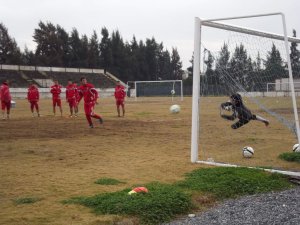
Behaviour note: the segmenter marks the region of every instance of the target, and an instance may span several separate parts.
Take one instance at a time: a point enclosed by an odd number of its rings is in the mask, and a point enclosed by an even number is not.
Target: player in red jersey
[[[78,91],[78,87],[76,82],[73,83],[77,91],[76,92],[76,101],[75,112],[75,116],[79,115],[78,114],[78,107],[80,96]]]
[[[59,86],[58,80],[54,80],[54,84],[55,85],[51,86],[50,91],[52,93],[53,109],[54,117],[56,113],[56,104],[59,107],[61,115],[62,117],[62,111],[61,100],[60,95],[62,86],[60,84]]]
[[[89,124],[90,128],[91,128],[95,127],[93,126],[92,117],[98,119],[101,125],[103,122],[103,120],[101,116],[95,113],[94,112],[94,108],[95,104],[98,104],[98,100],[97,102],[99,96],[97,91],[92,84],[88,83],[87,84],[87,79],[84,77],[82,77],[81,80],[82,85],[79,88],[78,86],[78,91],[80,98],[78,102],[83,98],[84,98],[84,108],[86,116],[86,118]]]
[[[66,87],[66,99],[69,104],[70,112],[70,117],[74,116],[73,115],[73,113],[75,113],[75,117],[77,117],[77,109],[76,111],[77,105],[77,97],[78,93],[77,86],[72,82],[74,81],[70,80],[69,79],[68,84]]]
[[[121,85],[120,81],[117,81],[117,85],[116,85],[114,94],[116,102],[118,117],[120,117],[120,105],[122,108],[122,115],[124,118],[125,112],[125,108],[124,101],[126,94],[125,89],[123,85]]]
[[[11,104],[11,97],[9,89],[8,82],[9,81],[5,80],[0,87],[0,92],[1,104],[3,119],[4,121],[6,118],[9,119]],[[6,114],[7,114],[5,119],[5,108],[6,110]]]
[[[35,107],[38,117],[40,117],[39,111],[39,107],[38,103],[39,99],[39,91],[36,85],[35,84],[31,84],[28,89],[27,96],[28,101],[30,104],[30,108],[32,113],[32,117],[34,117],[34,109]]]

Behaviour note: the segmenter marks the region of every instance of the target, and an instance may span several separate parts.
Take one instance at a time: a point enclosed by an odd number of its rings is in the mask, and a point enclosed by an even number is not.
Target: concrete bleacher
[[[45,73],[49,76],[47,77],[53,80],[58,80],[58,81],[61,85],[66,86],[68,82],[68,80],[71,80],[79,85],[80,83],[80,78],[85,76],[88,82],[93,84],[96,88],[100,88],[104,89],[107,88],[111,88],[115,86],[115,82],[114,81],[103,74],[99,73],[86,73],[66,72],[47,72]]]
[[[22,75],[19,71],[13,70],[0,70],[0,80],[1,84],[4,80],[8,80],[9,82],[9,86],[15,88],[24,87],[28,87],[28,81]]]
[[[75,81],[79,86],[81,77],[86,77],[89,83],[91,83],[97,88],[105,89],[114,87],[116,82],[117,78],[110,74],[104,74],[104,70],[98,69],[91,69],[69,68],[40,67],[29,66],[9,65],[0,65],[0,81],[5,80],[9,80],[10,86],[14,88],[27,88],[31,82],[35,83],[38,87],[43,88],[49,87],[53,84],[53,80],[58,80],[62,86],[66,86],[69,79]]]

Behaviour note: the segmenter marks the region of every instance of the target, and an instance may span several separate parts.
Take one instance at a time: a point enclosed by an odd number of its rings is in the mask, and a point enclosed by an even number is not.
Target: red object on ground
[[[148,193],[148,189],[145,187],[137,187],[132,190],[138,193],[139,192],[141,192]]]

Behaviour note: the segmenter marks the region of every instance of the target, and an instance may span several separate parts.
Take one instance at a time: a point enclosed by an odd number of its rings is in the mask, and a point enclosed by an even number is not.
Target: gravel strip
[[[165,225],[247,225],[296,225],[300,225],[300,187],[280,192],[274,192],[243,197],[233,200],[227,200],[218,206],[191,218],[190,217],[164,224]]]

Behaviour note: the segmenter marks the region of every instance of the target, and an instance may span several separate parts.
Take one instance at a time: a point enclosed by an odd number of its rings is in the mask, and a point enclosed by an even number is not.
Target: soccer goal
[[[127,96],[132,97],[136,100],[140,99],[145,100],[149,99],[153,100],[158,99],[169,99],[173,101],[176,100],[183,100],[183,87],[182,80],[160,80],[158,81],[131,81],[127,82]]]
[[[287,36],[284,13],[272,13],[268,14],[205,20],[195,18],[194,55],[193,70],[192,128],[191,133],[191,162],[204,162],[216,164],[222,162],[228,165],[259,166],[276,166],[284,168],[288,166],[278,160],[278,155],[283,152],[289,152],[294,144],[300,142],[299,129],[299,122],[297,109],[299,92],[294,89],[293,73],[299,75],[299,71],[292,71],[289,49],[292,43],[300,43],[299,39]],[[244,103],[254,114],[269,120],[271,124],[266,128],[263,123],[252,121],[237,129],[232,129],[231,125],[237,121],[226,121],[221,118],[219,111],[220,104],[229,100],[229,96],[235,93],[241,94]],[[245,19],[254,19],[261,26],[259,21],[267,17],[267,19],[280,17],[281,29],[278,34],[240,26],[241,22]],[[244,146],[252,146],[256,150],[252,161],[243,159],[241,151]],[[270,90],[268,84],[273,83],[277,84],[281,81],[290,83],[287,90]],[[224,20],[238,21],[239,26],[219,22]],[[273,23],[278,24],[278,20]]]

